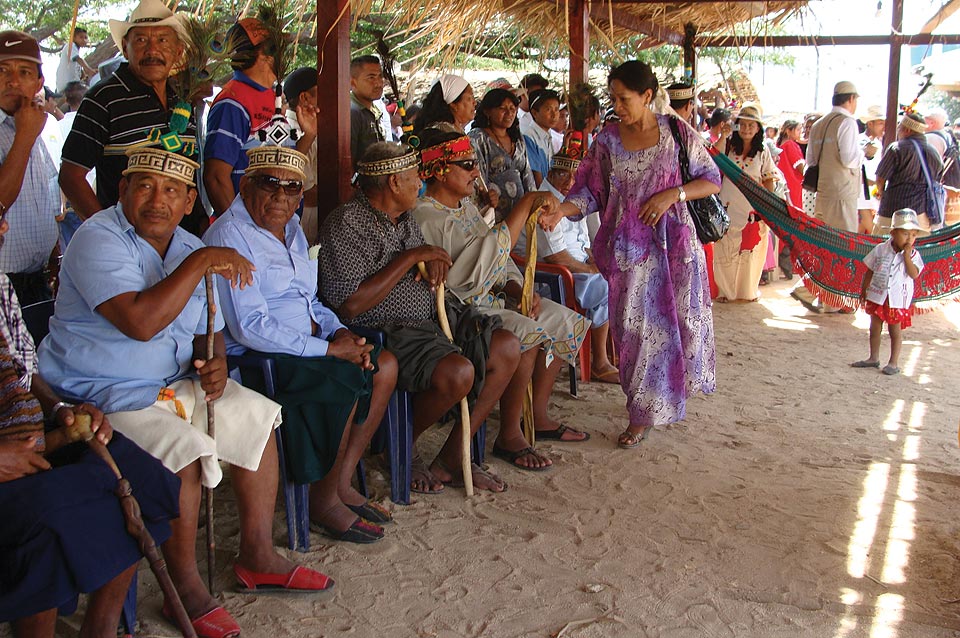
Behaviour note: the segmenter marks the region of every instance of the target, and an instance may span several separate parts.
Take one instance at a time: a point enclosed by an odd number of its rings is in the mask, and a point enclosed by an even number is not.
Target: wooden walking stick
[[[207,581],[210,594],[215,596],[214,580],[215,566],[215,550],[216,546],[214,532],[214,497],[212,488],[205,488],[204,493],[206,521],[207,556]],[[214,358],[215,312],[212,273],[208,271],[204,276],[207,308],[207,329],[206,356],[207,362]],[[206,403],[207,417],[207,435],[215,441],[215,428],[214,405],[212,401]]]
[[[197,635],[169,574],[166,565],[154,540],[144,524],[139,505],[132,493],[132,489],[128,480],[123,477],[115,461],[106,446],[95,437],[91,428],[91,415],[84,413],[74,413],[74,428],[69,428],[71,437],[76,436],[78,440],[84,440],[93,452],[107,464],[117,478],[115,493],[119,500],[126,525],[126,530],[138,543],[140,550],[148,560],[149,565],[157,580],[166,599],[171,606],[174,618],[184,638],[196,638]]]
[[[536,197],[531,206],[531,211],[524,226],[527,239],[527,260],[524,272],[524,282],[522,287],[521,304],[521,314],[529,317],[532,310],[537,254],[537,222],[545,201],[541,197]],[[532,447],[535,443],[535,432],[533,410],[533,383],[531,378],[524,396],[522,411],[523,425],[523,434]]]
[[[461,462],[464,485],[466,496],[470,497],[474,495],[474,490],[472,478],[471,453],[471,424],[468,400],[466,396],[460,400],[461,424]],[[436,304],[439,323],[446,337],[452,342],[454,341],[452,332],[446,312],[445,303],[445,285],[441,281],[436,288]],[[427,280],[427,272],[425,264],[422,260],[418,265],[419,272],[425,281]]]

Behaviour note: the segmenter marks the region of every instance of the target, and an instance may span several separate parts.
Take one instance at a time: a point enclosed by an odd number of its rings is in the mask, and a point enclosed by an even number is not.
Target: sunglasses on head
[[[301,180],[282,180],[273,176],[263,175],[256,175],[251,178],[258,187],[264,191],[272,194],[277,192],[282,188],[285,194],[289,196],[294,196],[298,195],[302,192],[303,184]]]
[[[461,160],[459,161],[450,161],[449,164],[456,165],[464,170],[469,172],[474,170],[478,163],[477,160]]]

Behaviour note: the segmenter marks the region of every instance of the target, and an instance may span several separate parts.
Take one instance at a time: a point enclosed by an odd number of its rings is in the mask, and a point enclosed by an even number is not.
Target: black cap
[[[299,97],[302,93],[311,89],[318,85],[318,72],[316,68],[310,67],[301,67],[288,74],[283,84],[283,90],[287,103],[296,106]]]
[[[58,93],[52,90],[48,86],[43,86],[45,100],[53,98],[57,99],[62,97],[62,93]]]

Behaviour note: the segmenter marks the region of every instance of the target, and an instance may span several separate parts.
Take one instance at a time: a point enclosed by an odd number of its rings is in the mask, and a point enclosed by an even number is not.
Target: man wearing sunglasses
[[[277,449],[273,431],[280,423],[280,405],[228,379],[221,316],[217,315],[213,359],[206,359],[207,306],[203,280],[210,271],[233,286],[244,287],[253,282],[254,265],[232,248],[207,247],[178,225],[197,197],[195,176],[198,165],[188,158],[153,147],[131,150],[119,187],[119,203],[92,216],[75,233],[63,258],[56,310],[39,351],[39,366],[48,382],[67,401],[78,402],[84,397],[108,415],[113,428],[154,456],[180,477],[180,517],[172,522],[173,536],[162,548],[173,580],[199,636],[237,636],[241,628],[209,593],[198,571],[195,550],[201,487],[214,488],[222,479],[221,461],[229,465],[238,507],[240,538],[234,573],[245,589],[277,587],[316,592],[333,586],[330,578],[289,561],[274,550],[272,527],[278,480]],[[216,438],[207,435],[206,403],[216,401]]]
[[[547,193],[528,193],[516,203],[501,223],[491,230],[470,201],[479,175],[475,152],[468,137],[456,132],[430,130],[423,133],[420,150],[420,178],[426,181],[426,192],[412,212],[426,242],[445,250],[453,261],[447,277],[448,291],[483,314],[501,318],[504,327],[519,339],[521,346],[520,362],[501,398],[501,427],[492,453],[522,470],[545,471],[552,465],[551,459],[531,446],[524,436],[521,427],[522,400],[529,382],[533,380],[533,410],[537,439],[576,443],[589,440],[589,434],[561,424],[548,415],[548,404],[554,381],[563,363],[574,363],[591,322],[579,314],[534,293],[531,316],[527,318],[518,312],[524,278],[510,257],[510,252],[531,213],[542,205],[548,209],[558,204],[557,199]]]
[[[241,354],[249,350],[270,354],[275,360],[278,380],[277,399],[285,408],[284,423],[288,465],[296,483],[310,484],[310,515],[312,527],[337,540],[366,544],[383,538],[383,529],[377,524],[391,521],[390,513],[361,495],[351,485],[352,474],[382,417],[396,382],[397,364],[391,352],[374,352],[372,346],[346,328],[317,298],[318,264],[308,256],[308,242],[295,213],[301,198],[308,157],[292,149],[275,146],[262,146],[246,151],[250,161],[239,184],[239,195],[203,236],[206,245],[233,248],[257,267],[252,284],[241,289],[217,283],[227,329],[225,337],[228,354]],[[294,396],[302,388],[309,388],[309,400]]]

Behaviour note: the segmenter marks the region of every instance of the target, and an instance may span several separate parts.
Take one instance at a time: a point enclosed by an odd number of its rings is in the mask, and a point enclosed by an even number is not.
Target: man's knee
[[[505,329],[499,329],[493,332],[490,344],[490,354],[487,362],[488,368],[494,365],[505,365],[506,367],[515,368],[520,359],[520,342],[517,336]]]
[[[390,352],[386,350],[382,350],[377,361],[378,370],[374,377],[374,385],[379,387],[389,385],[389,389],[392,390],[396,384],[398,373],[398,362],[395,356]]]
[[[437,365],[431,377],[431,390],[443,396],[456,400],[466,396],[473,384],[474,378],[474,371],[472,363],[467,358],[455,353],[447,354]]]

